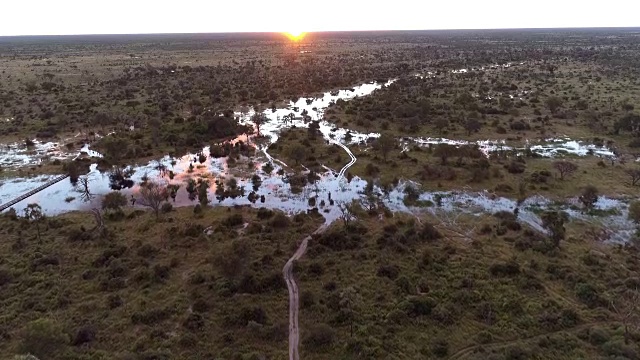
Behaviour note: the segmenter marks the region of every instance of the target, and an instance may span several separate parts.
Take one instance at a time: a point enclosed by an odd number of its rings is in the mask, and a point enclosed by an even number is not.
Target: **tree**
[[[553,242],[553,248],[558,248],[560,244],[560,241],[564,239],[566,231],[564,227],[564,223],[568,220],[568,216],[565,212],[551,211],[547,211],[541,215],[544,228],[550,232],[550,238]]]
[[[633,221],[637,224],[640,224],[640,201],[634,201],[630,203],[628,211],[628,219]]]
[[[344,226],[348,228],[351,222],[351,221],[355,220],[354,209],[354,205],[353,203],[349,204],[345,203],[337,203],[339,209],[340,209],[341,213],[340,217],[343,222]]]
[[[636,287],[634,290],[624,290],[622,294],[617,294],[614,300],[611,301],[610,305],[619,320],[623,324],[624,330],[624,342],[628,345],[631,337],[629,328],[633,326],[636,327],[640,324],[640,293]]]
[[[307,154],[307,148],[300,144],[296,144],[287,148],[287,155],[296,162],[296,165],[299,165],[300,161],[304,160],[306,158]]]
[[[29,221],[35,223],[37,230],[37,234],[39,240],[40,238],[40,233],[39,226],[40,222],[45,219],[45,215],[43,214],[41,206],[35,203],[31,203],[33,204],[28,204],[24,210],[25,218]]]
[[[112,191],[104,196],[102,202],[102,209],[108,211],[119,212],[123,206],[127,206],[127,198],[121,193],[117,191]]]
[[[387,161],[388,154],[394,149],[396,145],[396,141],[394,137],[387,133],[382,133],[380,137],[375,141],[374,148],[380,152],[385,162]]]
[[[349,322],[350,330],[350,336],[353,337],[353,326],[355,318],[355,314],[359,306],[361,298],[357,291],[352,287],[346,287],[340,294],[340,298],[339,305],[342,319]]]
[[[622,118],[618,120],[614,123],[614,133],[619,135],[620,129],[631,133],[636,134],[640,133],[640,115],[636,114],[628,113]]]
[[[629,175],[631,181],[631,185],[635,187],[640,180],[640,169],[626,169],[625,171],[627,175]]]
[[[268,121],[268,119],[266,115],[260,111],[256,111],[256,112],[251,118],[251,120],[254,124],[256,128],[257,134],[260,135],[260,126]]]
[[[470,137],[471,133],[479,131],[481,129],[482,125],[477,119],[469,118],[465,123],[464,127],[467,132],[467,135]]]
[[[200,182],[197,189],[198,193],[198,199],[202,207],[205,207],[209,202],[208,195],[209,181],[205,180],[200,180]]]
[[[89,188],[89,185],[90,181],[88,176],[81,176],[76,183],[75,187],[75,191],[79,193],[81,198],[84,202],[88,202],[93,198],[93,194],[91,192]]]
[[[111,119],[110,116],[104,113],[97,113],[93,119],[93,125],[95,126],[99,126],[104,133],[104,128],[111,123]]]
[[[563,103],[562,99],[556,96],[551,96],[546,99],[545,104],[549,110],[553,113],[554,113],[561,107]]]
[[[589,211],[593,209],[598,199],[598,191],[596,187],[591,185],[587,185],[583,190],[579,198],[583,205],[585,210]]]
[[[308,136],[310,139],[314,139],[315,137],[321,133],[320,130],[320,126],[319,121],[315,120],[317,121],[313,121],[309,124],[308,131]]]
[[[502,110],[505,111],[509,111],[512,107],[513,109],[513,103],[511,99],[506,97],[500,97],[499,101],[499,105]]]
[[[441,159],[441,163],[442,165],[446,165],[449,157],[455,156],[457,153],[457,149],[455,146],[448,144],[440,143],[435,146],[434,152],[434,156],[442,158]]]
[[[108,136],[103,139],[101,146],[104,148],[104,155],[106,159],[115,164],[116,164],[122,159],[123,155],[127,153],[129,145],[129,141],[125,138],[110,136]]]
[[[578,166],[573,163],[566,161],[554,161],[553,166],[558,172],[560,176],[560,179],[563,180],[565,176],[567,176],[573,174],[578,168]]]
[[[160,210],[163,203],[168,197],[169,195],[166,188],[154,182],[151,181],[140,187],[140,205],[151,208],[154,212],[156,216],[156,219],[159,219]]]

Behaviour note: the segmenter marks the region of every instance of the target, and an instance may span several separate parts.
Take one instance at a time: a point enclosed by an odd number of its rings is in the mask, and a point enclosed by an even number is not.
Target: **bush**
[[[526,165],[520,162],[512,161],[509,164],[504,166],[507,171],[512,174],[520,174],[524,172],[526,168]]]
[[[168,318],[172,313],[167,309],[152,309],[147,311],[141,312],[136,312],[131,315],[131,320],[133,324],[137,324],[152,325],[160,322]]]
[[[392,280],[394,280],[398,277],[400,270],[396,265],[382,265],[378,268],[377,272],[377,276],[382,277],[386,277]]]
[[[192,331],[196,331],[199,330],[204,327],[205,323],[204,317],[199,313],[194,312],[194,313],[189,314],[189,316],[183,322],[183,326],[187,329]]]
[[[235,319],[235,323],[238,325],[245,326],[251,321],[264,325],[267,321],[267,317],[266,313],[262,307],[258,306],[252,307],[243,307],[239,312]]]
[[[204,226],[203,226],[199,224],[189,224],[183,231],[184,236],[195,238],[200,236],[204,231]]]
[[[13,280],[13,276],[11,272],[9,270],[2,268],[0,268],[0,287],[9,283]]]
[[[393,324],[398,325],[402,325],[406,324],[409,320],[409,318],[406,312],[399,309],[395,309],[393,310],[387,314],[386,319],[387,322]]]
[[[161,282],[164,280],[168,279],[170,274],[170,268],[169,266],[156,264],[153,268],[154,278],[156,281]]]
[[[88,326],[85,326],[81,328],[76,332],[76,335],[72,343],[72,345],[77,346],[87,343],[88,343],[92,342],[95,338],[96,334],[95,335],[95,331],[92,327]]]
[[[512,276],[520,274],[520,269],[518,264],[511,261],[506,263],[500,263],[491,265],[489,269],[491,275],[496,276]]]
[[[141,257],[149,259],[149,258],[153,258],[159,251],[157,248],[152,245],[148,244],[143,244],[137,251],[137,255]]]
[[[233,214],[225,219],[222,223],[225,226],[229,228],[235,227],[244,224],[244,220],[242,214]]]
[[[173,209],[173,207],[171,203],[166,202],[162,204],[161,208],[161,212],[164,213],[168,213],[172,211]]]
[[[521,131],[530,130],[530,126],[527,124],[521,121],[516,121],[510,124],[510,128],[515,131]]]
[[[442,234],[431,224],[429,223],[425,223],[422,227],[419,234],[422,240],[430,240],[428,241],[437,240],[441,238],[442,238]]]
[[[407,315],[411,317],[426,316],[430,315],[432,311],[436,306],[436,301],[429,297],[422,297],[424,296],[417,297],[409,297],[406,302],[403,303],[402,306]]]
[[[271,210],[262,207],[258,209],[257,214],[257,218],[261,220],[263,220],[271,218],[274,214],[275,213]]]
[[[91,240],[91,233],[86,231],[82,228],[74,228],[69,231],[68,237],[68,241],[73,242],[82,242]]]
[[[638,354],[635,349],[631,346],[626,344],[621,340],[612,340],[602,345],[602,350],[608,355],[612,357],[616,356],[621,357],[628,359],[638,359]]]
[[[442,358],[447,356],[449,352],[449,346],[448,342],[444,339],[440,339],[435,341],[432,345],[431,350],[433,354],[437,357]]]
[[[580,283],[575,286],[576,295],[578,299],[590,307],[594,308],[599,306],[604,305],[604,301],[598,293],[596,288],[590,284],[586,283]]]
[[[62,328],[52,320],[48,319],[38,319],[27,324],[22,335],[22,340],[20,346],[21,352],[31,354],[39,358],[44,359],[56,358],[56,354],[61,352],[69,341]]]
[[[333,343],[335,336],[335,330],[330,327],[329,325],[321,323],[322,324],[313,325],[305,334],[302,343],[307,347],[314,349],[318,349],[329,345]]]
[[[278,211],[270,222],[271,226],[277,229],[282,229],[286,228],[290,225],[290,221],[288,217],[284,214]]]
[[[610,336],[609,332],[604,329],[597,327],[590,329],[589,334],[589,342],[594,345],[601,345],[605,343],[610,340]]]

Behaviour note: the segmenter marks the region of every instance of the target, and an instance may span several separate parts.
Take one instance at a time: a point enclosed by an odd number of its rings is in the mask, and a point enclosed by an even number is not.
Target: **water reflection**
[[[204,148],[196,154],[187,154],[178,158],[167,156],[144,165],[126,168],[100,169],[94,164],[80,186],[80,199],[65,201],[78,196],[78,186],[66,181],[60,182],[13,206],[20,212],[30,203],[38,203],[48,215],[75,210],[86,210],[100,206],[102,197],[113,189],[121,191],[137,207],[141,206],[136,200],[142,183],[151,180],[170,187],[170,201],[176,206],[189,206],[205,199],[213,205],[243,205],[278,209],[292,214],[307,211],[317,205],[318,210],[330,222],[342,215],[337,204],[366,200],[365,189],[377,195],[388,208],[394,211],[415,212],[416,208],[409,208],[404,203],[404,189],[402,184],[386,193],[377,187],[368,185],[365,180],[355,177],[349,181],[344,177],[346,170],[358,160],[344,144],[365,142],[380,135],[376,133],[365,134],[338,127],[323,120],[324,111],[337,101],[367,95],[394,82],[390,81],[384,84],[370,83],[346,90],[328,92],[317,98],[300,98],[285,108],[264,110],[265,122],[260,124],[260,134],[245,134],[229,142]],[[294,179],[281,171],[285,164],[268,153],[268,146],[277,141],[280,132],[291,127],[307,128],[312,124],[317,125],[318,131],[328,141],[339,145],[352,159],[338,172],[328,169],[314,180],[296,191],[292,183]],[[441,205],[426,210],[462,211],[474,214],[513,210],[517,204],[511,199],[490,197],[485,194],[457,192],[444,193],[428,192],[420,196],[421,200],[435,202],[437,196]],[[535,145],[527,147],[548,157],[559,153],[613,155],[609,149],[568,140]],[[42,176],[7,181],[0,186],[0,203],[4,203],[50,180],[53,176]],[[521,206],[520,220],[539,230],[543,230],[534,206],[550,207],[550,202],[542,198],[531,198]],[[402,138],[404,144],[428,145],[446,143],[459,146],[469,144],[465,141],[436,138]],[[481,141],[475,143],[487,154],[492,151],[514,149],[503,142]],[[611,224],[619,224],[620,230],[616,234],[625,234],[629,225],[623,214],[609,217]],[[236,114],[241,124],[253,124],[254,109],[244,109]],[[5,153],[5,158],[23,162],[20,153]],[[101,157],[86,146],[81,151],[84,156]],[[606,198],[606,205],[625,207],[622,202]],[[42,152],[49,153],[52,145],[41,145]],[[573,211],[574,219],[586,216]]]

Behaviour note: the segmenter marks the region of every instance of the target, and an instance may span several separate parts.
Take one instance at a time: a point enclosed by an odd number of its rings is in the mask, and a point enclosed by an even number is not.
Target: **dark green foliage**
[[[516,262],[511,261],[504,263],[497,263],[490,266],[489,271],[491,275],[500,277],[509,276],[517,276],[520,272],[520,267]]]
[[[29,353],[43,359],[52,358],[61,353],[69,342],[69,338],[66,336],[64,331],[57,323],[50,319],[41,318],[28,323],[22,333],[20,348],[22,353]]]
[[[603,306],[606,304],[605,300],[601,297],[596,288],[592,285],[588,283],[578,283],[575,288],[576,296],[584,303],[590,307],[594,307]]]
[[[565,236],[565,229],[564,224],[568,219],[568,215],[563,212],[551,211],[547,211],[541,216],[545,229],[549,231],[550,235],[551,245],[553,249],[559,247],[561,240],[564,240]]]
[[[329,325],[320,323],[312,326],[305,332],[303,334],[302,344],[306,347],[312,349],[317,350],[330,345],[334,342],[335,336],[335,331]]]
[[[401,304],[401,307],[406,313],[409,317],[429,316],[437,305],[435,300],[429,297],[419,296],[414,296],[407,298],[407,300]]]

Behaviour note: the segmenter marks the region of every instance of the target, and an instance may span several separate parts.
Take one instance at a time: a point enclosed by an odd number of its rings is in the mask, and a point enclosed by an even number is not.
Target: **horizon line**
[[[589,27],[581,26],[551,27],[526,27],[520,28],[516,27],[494,28],[449,28],[427,29],[382,29],[374,30],[370,29],[362,30],[330,30],[304,31],[305,34],[340,33],[388,32],[397,32],[444,31],[484,31],[507,30],[586,30],[592,29],[609,30],[635,29],[640,30],[640,25],[632,26],[593,26]],[[85,33],[63,34],[28,34],[6,35],[0,35],[0,38],[21,37],[48,37],[71,36],[117,36],[140,35],[192,35],[215,34],[280,34],[287,33],[287,31],[214,31],[212,32],[151,32],[129,33]]]

